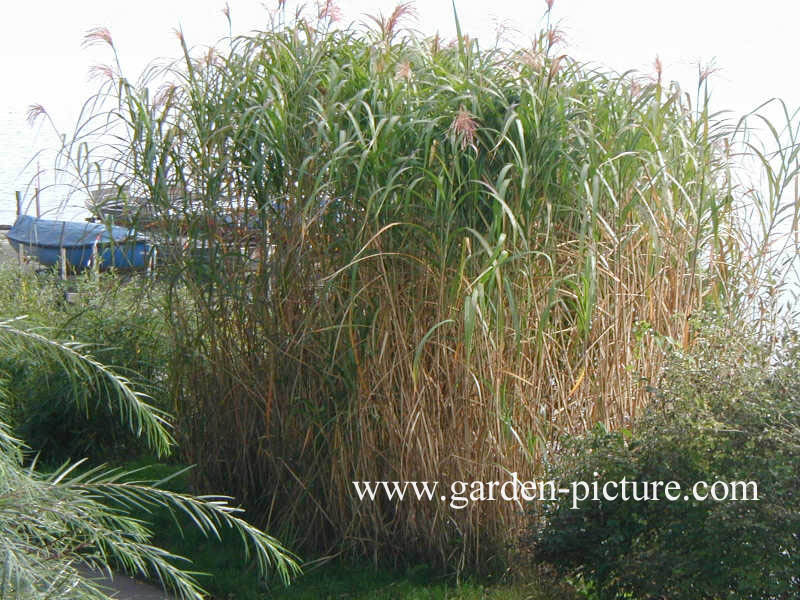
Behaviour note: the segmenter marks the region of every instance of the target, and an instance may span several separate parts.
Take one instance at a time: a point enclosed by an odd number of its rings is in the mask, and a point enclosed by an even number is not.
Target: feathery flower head
[[[460,140],[461,151],[465,150],[469,146],[477,150],[475,142],[476,138],[477,123],[471,114],[461,105],[450,127],[451,132]]]
[[[105,27],[97,27],[89,30],[84,36],[83,47],[87,47],[98,44],[106,44],[112,48],[114,47],[113,40],[109,30]]]
[[[396,79],[401,79],[410,80],[412,75],[412,70],[409,61],[405,61],[400,63],[397,67],[395,75]]]
[[[30,105],[26,114],[26,119],[29,125],[33,126],[40,116],[47,116],[47,112],[44,107],[40,104],[34,104]]]
[[[327,20],[332,23],[339,21],[341,19],[342,15],[341,9],[337,6],[334,0],[325,0],[319,4],[318,13],[318,20]]]
[[[114,80],[114,72],[111,66],[104,64],[94,64],[89,69],[89,80],[95,80],[97,79],[102,80]]]
[[[662,80],[663,69],[663,65],[658,55],[656,55],[653,65],[655,71],[656,77],[656,81],[660,84]]]

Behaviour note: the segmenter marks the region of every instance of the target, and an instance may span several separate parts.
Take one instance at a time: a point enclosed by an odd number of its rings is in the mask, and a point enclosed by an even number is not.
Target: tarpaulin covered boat
[[[62,247],[68,264],[75,269],[83,269],[92,265],[93,259],[98,261],[100,268],[142,268],[146,266],[149,253],[149,245],[134,231],[127,228],[96,223],[49,220],[23,215],[18,217],[12,228],[8,231],[7,236],[15,250],[23,246],[26,255],[34,257],[41,265],[53,265],[59,263]]]

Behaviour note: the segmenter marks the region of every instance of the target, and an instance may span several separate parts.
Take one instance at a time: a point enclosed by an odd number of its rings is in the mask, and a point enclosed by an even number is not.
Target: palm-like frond
[[[296,560],[279,542],[238,517],[240,510],[228,504],[228,497],[196,497],[160,489],[145,482],[129,482],[133,473],[99,467],[80,472],[81,463],[66,464],[52,473],[44,474],[23,463],[23,443],[12,436],[5,422],[5,405],[0,401],[0,600],[42,600],[56,598],[68,600],[109,599],[105,591],[87,575],[87,569],[104,570],[120,568],[132,574],[154,578],[183,599],[199,600],[205,594],[192,574],[185,569],[186,560],[150,544],[152,533],[144,522],[131,514],[142,515],[160,506],[184,514],[206,535],[219,537],[220,527],[229,527],[238,532],[248,552],[256,556],[258,568],[265,575],[274,569],[286,583],[299,571]],[[162,452],[168,452],[171,439],[167,431],[165,415],[149,405],[127,380],[83,351],[81,345],[53,340],[40,332],[19,328],[19,320],[0,322],[0,343],[5,349],[29,360],[55,361],[70,375],[76,387],[91,386],[104,393],[121,413],[123,419],[135,432],[143,434],[152,447]]]
[[[23,327],[25,322],[21,317],[9,320],[0,320],[0,345],[7,353],[22,354],[33,360],[46,364],[56,363],[62,372],[70,376],[75,401],[81,403],[83,408],[92,389],[106,399],[111,409],[119,413],[121,421],[137,435],[143,437],[148,446],[160,456],[169,454],[173,441],[169,431],[170,426],[165,413],[148,403],[146,395],[135,390],[128,378],[98,361],[88,353],[88,347],[81,343],[57,340],[47,336],[46,331]]]

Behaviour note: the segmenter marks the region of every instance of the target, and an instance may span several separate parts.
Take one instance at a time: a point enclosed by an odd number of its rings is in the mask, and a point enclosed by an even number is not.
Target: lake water
[[[43,123],[31,127],[25,119],[26,108],[21,106],[6,106],[0,115],[0,224],[11,224],[15,221],[16,211],[15,191],[22,191],[24,200],[23,211],[35,215],[35,207],[33,199],[37,185],[42,188],[40,195],[40,205],[42,216],[53,218],[81,219],[88,216],[83,197],[65,201],[67,190],[63,187],[53,187],[56,181],[52,172],[54,157],[53,147],[57,140],[56,134]],[[37,171],[42,171],[37,181]]]

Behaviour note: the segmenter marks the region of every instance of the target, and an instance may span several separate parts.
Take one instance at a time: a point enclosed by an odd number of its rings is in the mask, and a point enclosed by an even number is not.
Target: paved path
[[[151,584],[139,581],[121,574],[115,574],[113,580],[110,579],[100,572],[87,572],[87,574],[108,588],[114,591],[108,595],[117,600],[172,600],[172,597],[168,595],[161,589]]]

